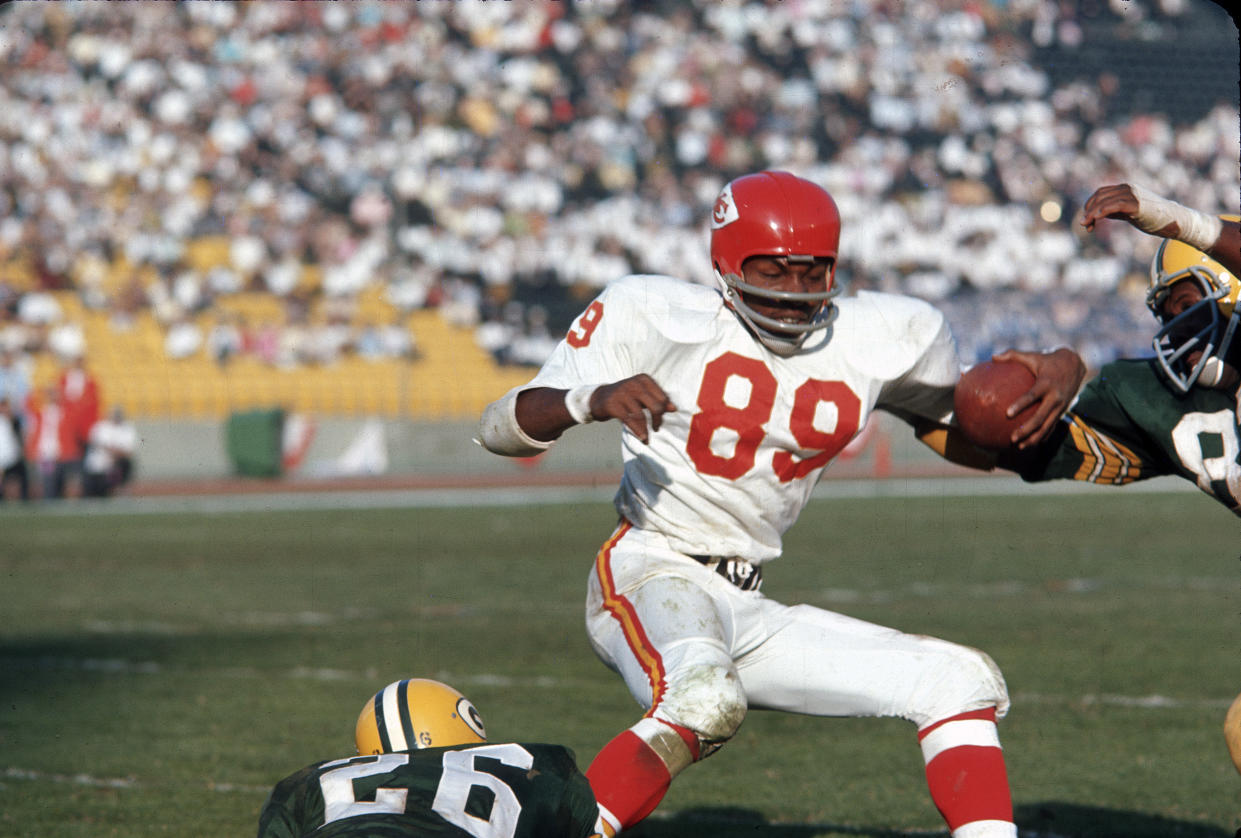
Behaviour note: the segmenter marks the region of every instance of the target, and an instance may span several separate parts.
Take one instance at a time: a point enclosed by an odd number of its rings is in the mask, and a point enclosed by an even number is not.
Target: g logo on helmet
[[[465,724],[479,736],[486,740],[485,727],[480,713],[468,699],[461,697],[457,703],[457,714]]]

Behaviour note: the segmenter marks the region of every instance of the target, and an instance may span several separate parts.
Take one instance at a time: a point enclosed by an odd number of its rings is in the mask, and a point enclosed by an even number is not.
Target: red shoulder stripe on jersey
[[[628,646],[646,673],[651,686],[652,698],[651,706],[645,715],[650,717],[659,705],[666,689],[666,675],[661,656],[647,637],[632,603],[625,597],[617,593],[609,562],[612,549],[633,526],[624,520],[610,538],[605,542],[596,557],[596,570],[603,596],[603,606],[620,625]]]

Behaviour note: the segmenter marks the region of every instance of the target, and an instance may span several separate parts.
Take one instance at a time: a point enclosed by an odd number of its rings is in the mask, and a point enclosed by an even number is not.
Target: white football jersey
[[[664,276],[642,275],[615,280],[584,310],[531,383],[522,387],[570,388],[584,384],[609,384],[644,372],[652,377],[676,404],[646,445],[625,428],[622,433],[624,473],[615,501],[618,512],[637,527],[660,532],[674,548],[691,555],[741,556],[758,564],[781,554],[781,535],[794,523],[824,469],[860,430],[876,407],[947,422],[952,410],[952,391],[961,369],[952,335],[942,314],[924,301],[868,291],[836,301],[840,314],[827,332],[811,334],[801,351],[787,358],[772,353],[753,337],[715,289]]]

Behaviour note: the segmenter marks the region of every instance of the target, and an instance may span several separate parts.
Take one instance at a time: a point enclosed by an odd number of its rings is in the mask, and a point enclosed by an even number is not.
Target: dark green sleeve
[[[1195,387],[1187,394],[1175,393],[1165,385],[1152,360],[1122,360],[1108,365],[1085,387],[1074,405],[1049,438],[1032,450],[1002,452],[998,465],[1018,473],[1029,482],[1066,478],[1109,485],[1121,485],[1157,476],[1172,475],[1186,479],[1235,512],[1241,515],[1241,398],[1234,392]]]
[[[1019,473],[1025,481],[1036,482],[1057,479],[1068,479],[1121,486],[1134,481],[1178,472],[1169,458],[1170,432],[1183,410],[1145,361],[1125,361],[1107,365],[1083,389],[1075,403],[1048,439],[1032,450],[1004,452],[999,465]]]
[[[562,800],[562,810],[570,814],[571,829],[566,829],[565,835],[586,838],[596,835],[595,827],[599,814],[597,802],[586,776],[578,771],[566,785],[565,794]]]
[[[597,802],[587,779],[579,769],[572,751],[562,746],[554,745],[528,745],[528,749],[536,755],[536,768],[555,779],[549,791],[548,823],[543,824],[539,835],[563,836],[567,838],[587,838],[595,834],[594,828],[598,815]]]
[[[306,789],[309,783],[316,775],[316,766],[309,766],[282,780],[275,786],[265,802],[260,814],[257,838],[301,838],[303,831],[302,823]]]

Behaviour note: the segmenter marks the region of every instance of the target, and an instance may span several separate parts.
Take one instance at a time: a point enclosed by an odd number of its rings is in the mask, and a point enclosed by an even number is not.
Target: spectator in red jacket
[[[82,442],[77,433],[71,413],[66,408],[58,386],[51,385],[44,388],[41,395],[31,394],[27,406],[26,459],[35,466],[42,498],[62,498],[66,496],[70,482],[76,481],[83,454]]]
[[[84,448],[90,437],[92,427],[100,418],[100,399],[97,381],[87,368],[82,357],[78,356],[72,360],[59,377],[58,384],[64,410],[80,448]]]

